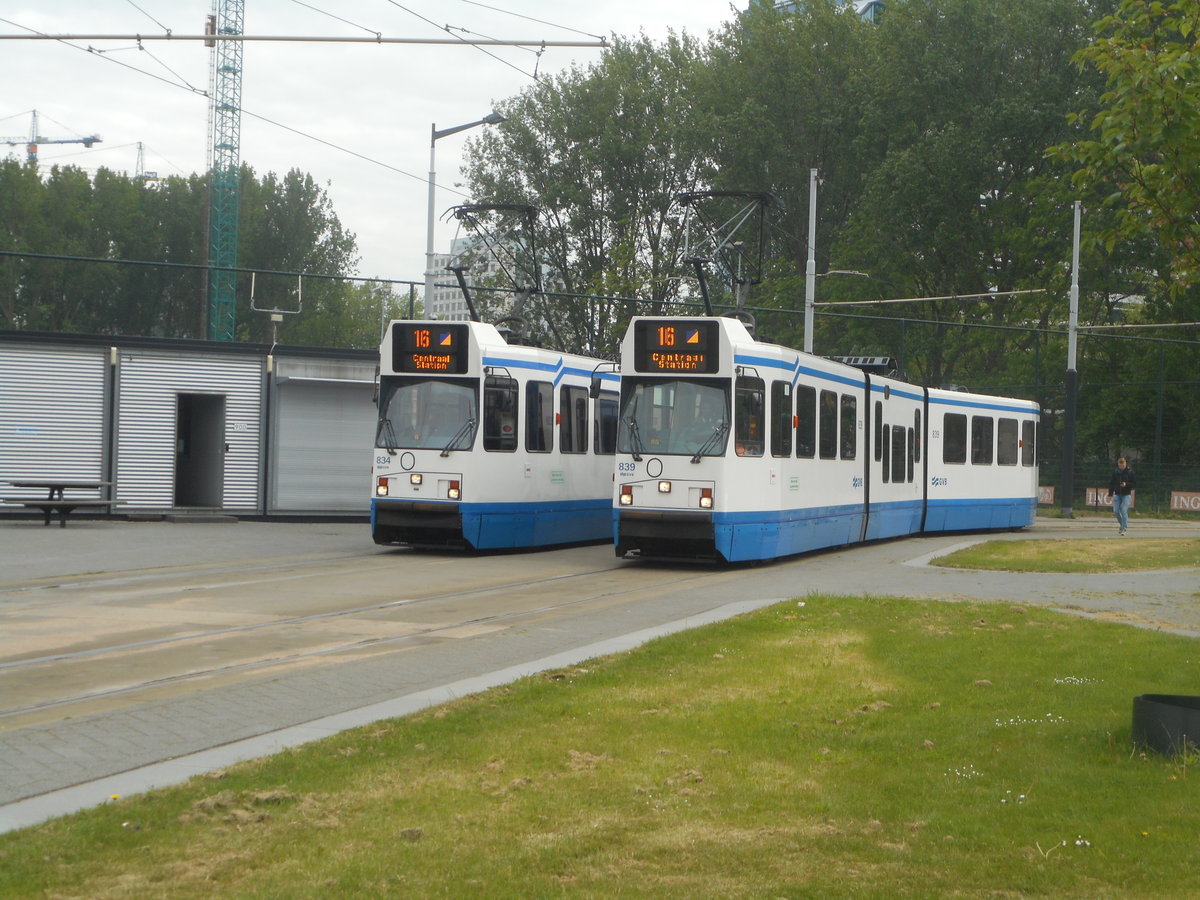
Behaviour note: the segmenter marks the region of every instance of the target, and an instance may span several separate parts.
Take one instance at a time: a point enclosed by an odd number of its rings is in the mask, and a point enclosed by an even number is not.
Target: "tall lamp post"
[[[436,129],[436,124],[431,124],[430,156],[428,188],[426,263],[424,294],[425,316],[431,315],[434,273],[434,236],[435,214],[435,155],[436,141],[441,138],[479,126],[497,124],[505,120],[505,116],[492,112],[480,120],[440,130]]]
[[[815,233],[817,217],[816,194],[818,183],[818,169],[812,168],[810,174],[808,240],[808,254],[806,267],[803,350],[807,353],[813,353],[816,266],[815,251]]]

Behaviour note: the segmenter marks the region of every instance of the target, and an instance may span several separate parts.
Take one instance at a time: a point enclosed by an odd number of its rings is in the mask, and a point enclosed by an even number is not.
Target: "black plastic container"
[[[1133,698],[1132,738],[1135,745],[1148,747],[1168,755],[1175,755],[1183,752],[1189,748],[1193,751],[1200,747],[1200,696],[1147,694]]]

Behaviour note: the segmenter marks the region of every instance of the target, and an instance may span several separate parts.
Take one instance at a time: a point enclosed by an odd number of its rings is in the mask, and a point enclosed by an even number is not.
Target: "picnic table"
[[[118,502],[110,499],[65,497],[65,491],[88,491],[111,487],[114,482],[99,480],[83,480],[63,478],[9,480],[4,482],[14,487],[29,489],[33,488],[44,489],[48,492],[46,498],[6,498],[3,502],[10,505],[18,505],[33,509],[40,509],[44,516],[44,525],[49,526],[52,515],[58,514],[60,527],[65,528],[67,515],[76,509],[84,508],[110,510]]]

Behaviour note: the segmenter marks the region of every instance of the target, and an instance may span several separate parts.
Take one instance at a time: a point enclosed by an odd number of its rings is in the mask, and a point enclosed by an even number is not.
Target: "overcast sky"
[[[243,60],[241,156],[259,175],[299,168],[327,188],[342,224],[357,235],[362,275],[421,281],[424,269],[430,131],[479,120],[499,101],[531,85],[535,68],[542,74],[601,60],[602,49],[547,47],[539,57],[533,50],[401,44],[247,43]],[[163,175],[185,175],[206,169],[210,50],[193,41],[105,41],[87,38],[68,43],[40,40],[0,40],[0,138],[24,138],[30,131],[32,109],[39,113],[39,133],[50,139],[98,135],[104,140],[89,150],[78,144],[42,144],[38,156],[44,167],[57,163],[135,172],[139,141],[144,145],[144,169]],[[734,15],[727,0],[245,0],[244,34],[413,38],[446,38],[452,34],[511,40],[587,41],[642,32],[659,41],[672,29],[703,38]],[[202,33],[212,0],[0,0],[0,34],[149,35]],[[445,210],[465,199],[455,192],[465,133],[437,141],[437,252],[446,252],[458,223],[440,221]],[[24,147],[0,144],[0,152],[24,156]]]

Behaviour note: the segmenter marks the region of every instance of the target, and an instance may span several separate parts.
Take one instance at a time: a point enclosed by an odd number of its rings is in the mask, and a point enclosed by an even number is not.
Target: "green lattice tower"
[[[210,85],[210,167],[209,228],[208,339],[232,342],[235,338],[236,310],[236,272],[239,228],[241,87],[243,42],[236,40],[215,40]],[[239,35],[243,34],[244,0],[214,0],[213,19],[216,35]]]

